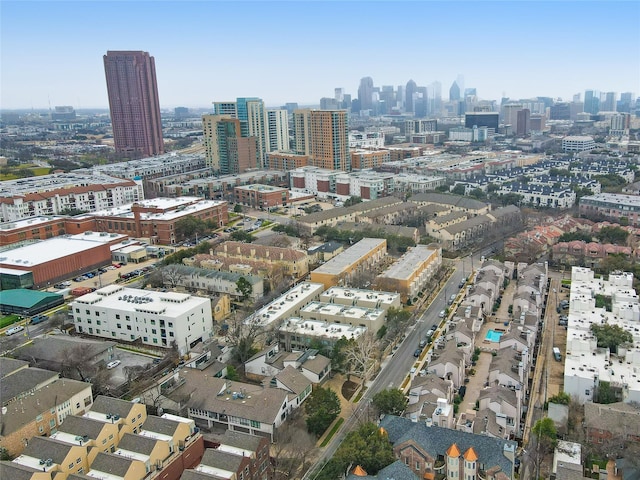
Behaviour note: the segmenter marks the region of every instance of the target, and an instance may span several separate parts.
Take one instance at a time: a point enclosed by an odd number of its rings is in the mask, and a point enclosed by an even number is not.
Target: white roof
[[[100,245],[96,241],[66,237],[56,237],[51,239],[10,250],[5,251],[0,253],[0,264],[28,267],[46,263],[64,257],[78,254],[85,251],[95,248]]]
[[[159,220],[170,220],[198,213],[209,208],[225,204],[223,201],[208,200],[197,197],[180,197],[174,198],[161,197],[157,198],[138,201],[136,204],[146,208],[156,208],[162,211],[158,213],[146,212],[142,212],[140,216],[142,220],[154,219]],[[132,208],[135,203],[125,205],[95,212],[91,215],[98,216],[116,216],[125,219],[134,219]]]
[[[312,272],[319,273],[333,274],[335,275],[339,274],[358,261],[375,248],[379,247],[382,244],[386,244],[386,239],[370,238],[363,238],[363,239],[316,269]]]

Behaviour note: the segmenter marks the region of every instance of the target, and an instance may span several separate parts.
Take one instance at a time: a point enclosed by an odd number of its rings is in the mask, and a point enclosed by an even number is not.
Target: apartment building
[[[76,330],[81,333],[112,339],[131,341],[141,339],[143,344],[168,348],[175,342],[179,351],[183,355],[199,342],[209,339],[212,334],[213,325],[210,299],[192,296],[188,294],[172,292],[160,292],[130,288],[113,284],[78,298],[70,304]]]
[[[441,265],[442,261],[442,250],[440,246],[435,244],[429,245],[418,245],[409,249],[401,258],[397,260],[385,271],[376,277],[375,283],[377,287],[383,290],[398,292],[402,297],[403,302],[416,297],[418,293],[422,291]]]
[[[294,278],[301,278],[307,275],[309,271],[309,262],[307,254],[305,252],[289,248],[274,247],[230,241],[222,244],[217,247],[214,252],[216,256],[226,258],[235,259],[240,263],[244,260],[259,261],[275,267],[277,266],[283,270],[284,275],[290,276]]]
[[[386,254],[387,245],[385,239],[364,238],[343,252],[311,272],[311,282],[322,283],[326,289],[339,285],[346,286],[351,279],[359,273],[370,269],[379,263]]]

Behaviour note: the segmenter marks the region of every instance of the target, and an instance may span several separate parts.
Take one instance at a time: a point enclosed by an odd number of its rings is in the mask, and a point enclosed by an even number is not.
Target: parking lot
[[[152,363],[155,357],[134,352],[116,347],[114,351],[114,360],[119,360],[120,364],[116,367],[111,369],[111,378],[110,383],[114,386],[120,385],[126,381],[125,367],[142,366]]]

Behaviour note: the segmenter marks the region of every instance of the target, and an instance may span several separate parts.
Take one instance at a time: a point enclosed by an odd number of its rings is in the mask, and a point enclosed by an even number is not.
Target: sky
[[[107,50],[144,50],[155,58],[161,108],[186,107],[210,107],[213,101],[226,101],[241,97],[261,97],[269,107],[287,103],[318,104],[321,97],[333,97],[335,87],[342,87],[355,98],[361,77],[372,76],[375,86],[404,85],[412,78],[420,87],[441,81],[443,99],[448,99],[449,88],[459,74],[464,75],[466,88],[476,87],[479,99],[498,100],[504,95],[513,99],[543,96],[571,100],[573,94],[591,90],[640,93],[640,2],[636,1],[439,1],[226,1],[206,0],[188,1],[89,0],[63,1],[0,0],[0,109],[43,108],[69,104],[77,109],[108,107],[103,57]]]

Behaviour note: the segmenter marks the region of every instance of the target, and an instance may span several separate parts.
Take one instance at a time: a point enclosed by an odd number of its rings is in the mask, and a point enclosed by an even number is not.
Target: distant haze
[[[161,107],[208,107],[214,102],[249,96],[261,97],[269,107],[287,103],[318,104],[321,97],[334,97],[334,88],[341,87],[355,99],[361,77],[371,76],[375,85],[405,85],[411,78],[421,87],[440,81],[443,99],[448,99],[449,88],[459,73],[465,76],[465,86],[476,88],[479,99],[524,98],[543,96],[567,99],[587,89],[640,93],[640,2],[568,1],[541,2],[437,1],[272,2],[168,1],[35,2],[3,0],[0,24],[2,42],[0,108],[11,109],[70,105],[78,109],[108,106],[102,56],[109,50],[145,50],[155,58]]]

